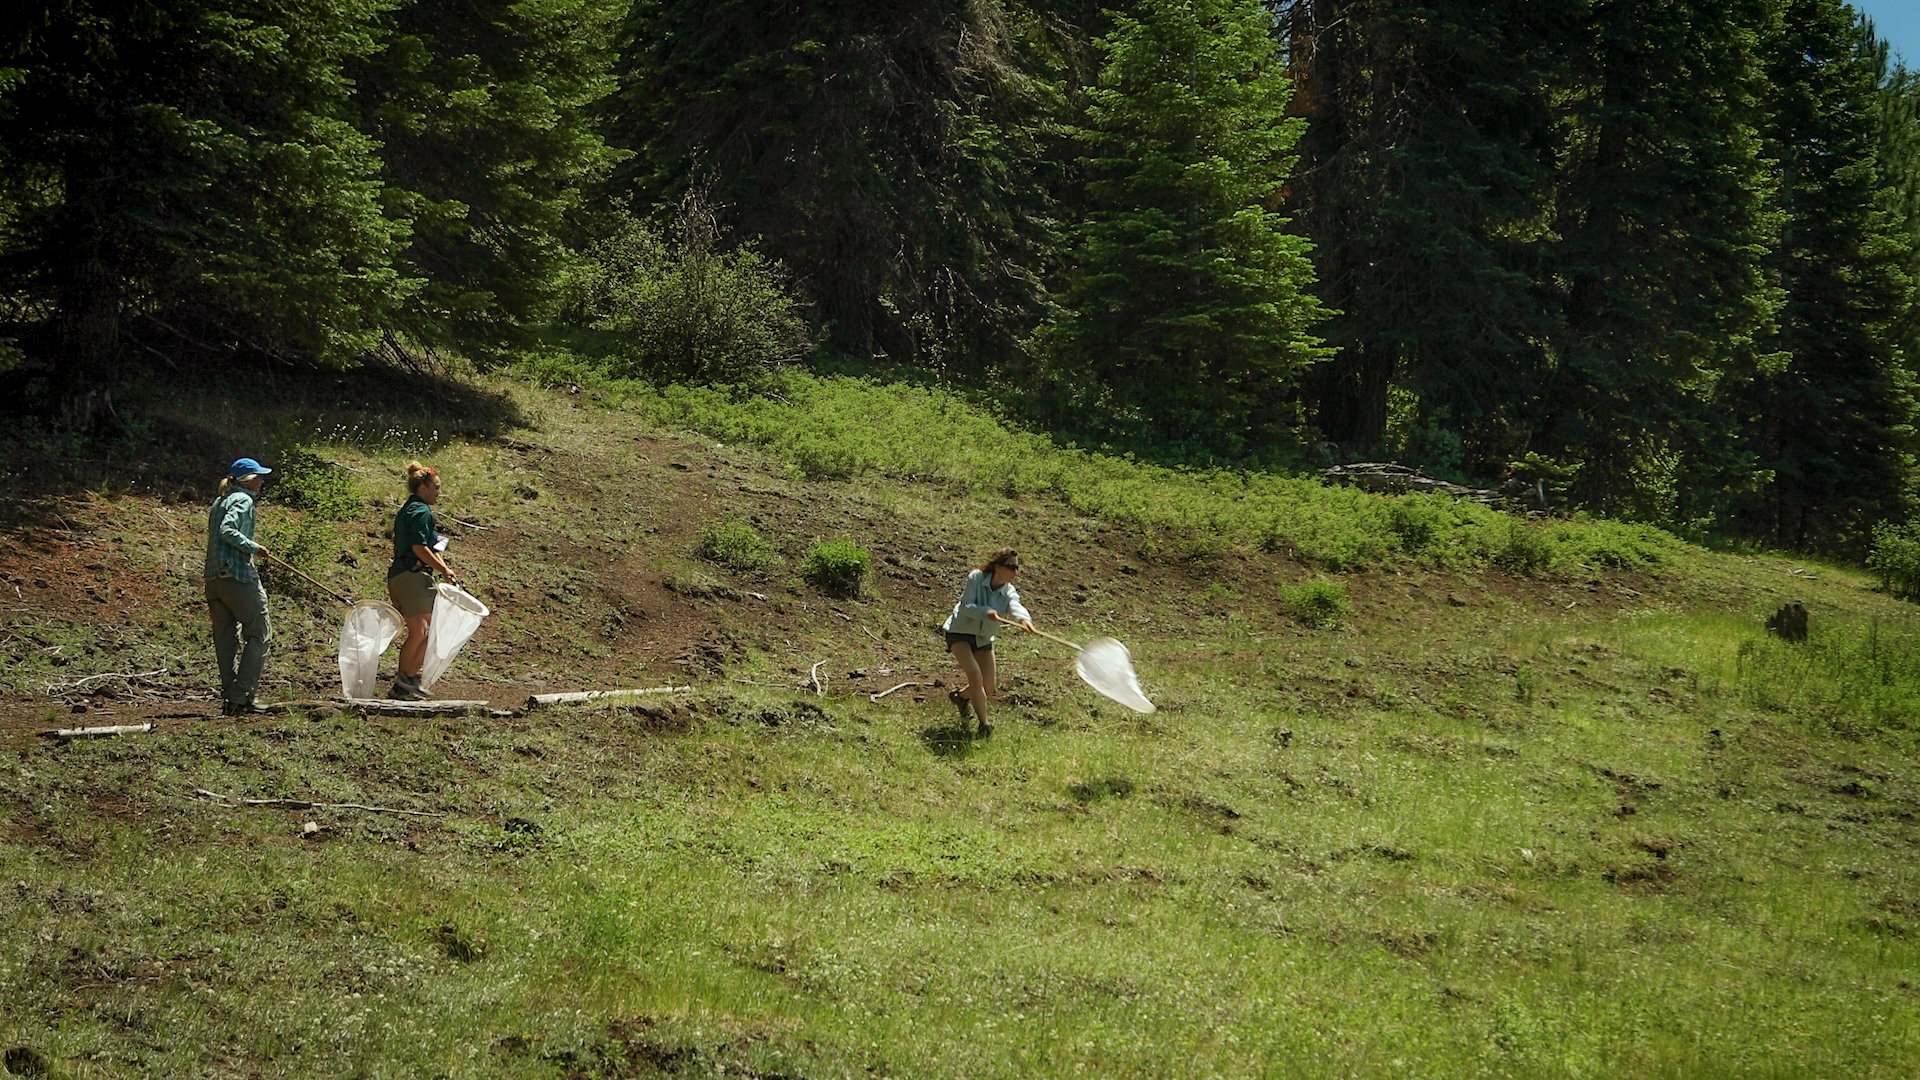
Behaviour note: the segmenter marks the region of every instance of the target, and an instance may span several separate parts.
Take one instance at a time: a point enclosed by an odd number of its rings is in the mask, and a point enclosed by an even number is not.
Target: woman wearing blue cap
[[[254,540],[256,498],[270,469],[249,457],[234,461],[209,512],[204,572],[206,600],[212,624],[216,657],[219,664],[224,715],[233,716],[267,712],[254,699],[271,635],[265,594],[253,558],[272,559],[267,549]]]

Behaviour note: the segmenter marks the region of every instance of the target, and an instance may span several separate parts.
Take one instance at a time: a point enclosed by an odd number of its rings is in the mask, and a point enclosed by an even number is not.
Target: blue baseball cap
[[[249,457],[244,457],[234,461],[230,467],[230,476],[237,480],[246,478],[252,475],[261,475],[270,474],[272,470],[262,465],[257,461]]]

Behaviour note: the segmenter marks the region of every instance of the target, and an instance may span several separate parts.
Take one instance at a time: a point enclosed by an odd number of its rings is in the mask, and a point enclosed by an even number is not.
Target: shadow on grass
[[[919,734],[920,740],[934,756],[947,758],[962,759],[971,754],[980,740],[974,733],[969,724],[948,724],[931,726],[922,729]]]
[[[78,490],[146,494],[176,503],[210,503],[228,462],[251,455],[271,466],[289,449],[314,440],[341,443],[402,459],[431,452],[451,439],[497,440],[528,421],[511,397],[461,379],[373,364],[345,371],[264,367],[188,371],[128,370],[115,392],[115,408],[124,430],[109,437],[82,436],[29,420],[0,433],[0,531],[19,538],[62,526],[59,499]]]

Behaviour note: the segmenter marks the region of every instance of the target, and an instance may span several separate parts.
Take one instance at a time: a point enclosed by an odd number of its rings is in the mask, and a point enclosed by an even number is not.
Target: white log
[[[461,712],[486,708],[491,704],[489,700],[440,700],[406,701],[387,699],[371,699],[350,698],[344,699],[349,706],[368,712],[402,715],[427,715],[450,712]]]
[[[155,728],[151,722],[141,724],[106,726],[49,730],[41,732],[42,736],[62,739],[113,736],[124,734],[149,733]]]
[[[686,692],[692,690],[691,686],[670,686],[648,688],[589,691],[533,695],[528,699],[527,708],[531,709],[540,706],[567,703],[573,703],[643,696],[656,694]]]

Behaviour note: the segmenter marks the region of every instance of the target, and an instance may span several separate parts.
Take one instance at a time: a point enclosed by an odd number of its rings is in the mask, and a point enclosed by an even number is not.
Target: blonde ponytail
[[[416,493],[421,485],[430,477],[437,475],[436,470],[426,466],[416,460],[408,462],[406,469],[406,476],[409,493]]]

